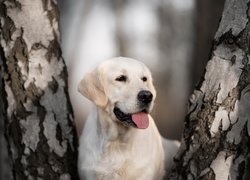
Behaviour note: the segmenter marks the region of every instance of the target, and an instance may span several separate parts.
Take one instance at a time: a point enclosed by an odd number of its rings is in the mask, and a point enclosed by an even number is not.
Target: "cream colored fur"
[[[118,106],[124,113],[134,113],[140,111],[137,100],[137,95],[140,90],[149,90],[153,95],[153,101],[154,101],[156,94],[152,81],[151,73],[145,65],[137,60],[119,57],[109,60],[102,63],[93,71],[86,75],[79,85],[79,92],[89,99],[95,104],[92,111],[87,120],[79,141],[79,151],[78,168],[81,179],[94,180],[159,180],[163,178],[165,171],[164,166],[170,167],[172,160],[173,154],[175,154],[179,144],[168,140],[164,142],[160,135],[152,117],[149,118],[149,127],[146,129],[137,129],[133,127],[126,127],[117,120],[113,112],[114,106]],[[114,80],[121,75],[126,75],[127,79],[126,83]],[[141,77],[147,77],[147,81],[143,82]],[[154,102],[152,102],[149,110],[151,111]],[[171,153],[166,149],[171,146]]]

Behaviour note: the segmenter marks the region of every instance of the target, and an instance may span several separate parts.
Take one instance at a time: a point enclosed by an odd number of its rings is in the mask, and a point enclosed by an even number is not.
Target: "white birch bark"
[[[14,179],[78,179],[76,162],[77,151],[76,147],[77,143],[75,129],[73,125],[73,115],[67,91],[67,74],[66,67],[63,60],[59,43],[60,37],[58,22],[59,18],[56,0],[0,0],[0,12],[1,32],[0,37],[3,54],[2,58],[3,64],[3,88],[6,94],[1,103],[6,104],[4,115],[7,139],[9,144],[10,152],[13,163],[14,175]]]
[[[205,74],[190,99],[189,111],[186,117],[185,123],[185,127],[180,151],[177,155],[174,168],[169,179],[197,179],[224,180],[247,179],[249,169],[250,119],[250,66],[249,62],[250,54],[250,36],[249,32],[250,28],[250,21],[249,0],[226,0],[220,24],[214,39],[214,44],[211,57],[206,67]]]

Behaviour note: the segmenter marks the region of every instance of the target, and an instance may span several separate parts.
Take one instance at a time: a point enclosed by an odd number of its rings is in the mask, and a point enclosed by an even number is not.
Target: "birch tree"
[[[190,99],[189,104],[188,113],[186,117],[181,147],[175,159],[175,165],[169,179],[208,179],[210,180],[247,179],[249,171],[250,125],[250,68],[249,60],[250,56],[250,21],[249,0],[226,0],[220,24],[214,38],[214,43],[210,59],[207,64],[204,76],[195,89]]]
[[[0,84],[3,83],[1,87],[1,119],[5,124],[5,133],[7,137],[9,152],[12,161],[13,175],[13,179],[78,179],[76,162],[77,156],[77,148],[76,132],[73,123],[73,114],[67,90],[67,73],[59,44],[60,36],[58,24],[59,15],[57,7],[57,2],[54,0],[0,0],[0,16],[1,24],[0,28],[1,32],[0,36],[2,52],[1,70],[3,78]]]

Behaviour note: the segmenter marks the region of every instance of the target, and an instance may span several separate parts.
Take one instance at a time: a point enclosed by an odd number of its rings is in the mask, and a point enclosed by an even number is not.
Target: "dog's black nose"
[[[151,102],[153,98],[153,96],[151,92],[146,90],[143,90],[139,92],[137,97],[139,101],[145,104],[147,104]]]

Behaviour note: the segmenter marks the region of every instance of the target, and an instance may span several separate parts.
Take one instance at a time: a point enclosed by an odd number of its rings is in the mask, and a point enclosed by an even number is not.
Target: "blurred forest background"
[[[216,31],[221,15],[225,0],[115,0],[59,0],[62,40],[62,51],[68,68],[69,76],[69,88],[71,100],[75,114],[75,118],[79,134],[92,104],[80,95],[77,90],[78,83],[83,78],[84,74],[92,69],[100,62],[109,58],[117,56],[125,56],[137,59],[143,61],[151,69],[153,76],[157,92],[157,98],[153,114],[152,114],[162,135],[171,139],[180,139],[186,112],[188,99],[191,94],[193,89],[201,77],[208,59],[212,43],[213,37]]]

